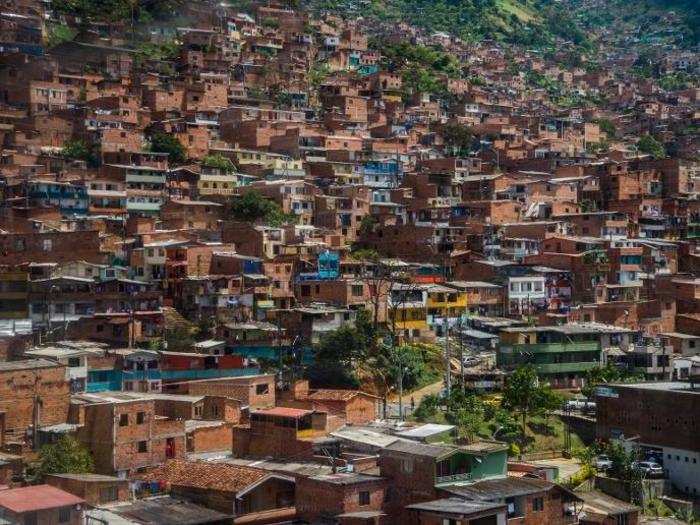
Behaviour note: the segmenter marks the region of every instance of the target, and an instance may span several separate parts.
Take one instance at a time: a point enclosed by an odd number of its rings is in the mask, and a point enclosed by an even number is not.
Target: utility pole
[[[398,387],[399,399],[399,421],[403,421],[404,414],[403,405],[403,374],[404,376],[403,361],[400,355],[398,359],[399,367],[399,383]]]
[[[443,327],[445,339],[445,362],[446,370],[445,383],[447,395],[449,395],[451,388],[451,364],[450,360],[449,339],[449,327],[447,315],[446,311],[443,318]]]
[[[460,358],[460,383],[462,391],[466,390],[465,389],[465,376],[464,353],[463,330],[463,321],[464,320],[460,319],[459,326],[459,340],[460,350],[459,354]]]

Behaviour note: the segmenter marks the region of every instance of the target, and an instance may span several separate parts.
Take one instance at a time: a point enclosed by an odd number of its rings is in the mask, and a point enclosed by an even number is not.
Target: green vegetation
[[[581,389],[581,393],[590,400],[594,395],[596,387],[601,384],[625,382],[633,382],[643,380],[643,375],[640,376],[618,368],[611,364],[607,364],[604,368],[599,366],[586,371],[585,384]]]
[[[469,154],[474,138],[473,132],[469,127],[455,123],[448,123],[443,127],[442,132],[443,137],[446,147],[452,150],[452,153],[458,155],[465,156]]]
[[[384,58],[384,65],[388,70],[400,72],[405,97],[415,93],[424,93],[445,94],[447,88],[443,77],[452,78],[459,78],[461,74],[460,65],[456,57],[438,48],[412,44],[406,41],[398,43],[390,43],[380,39],[370,41],[370,47],[381,51]]]
[[[637,146],[640,152],[645,153],[651,155],[655,159],[660,159],[666,157],[666,152],[663,144],[658,141],[652,136],[647,134],[642,136],[637,143]]]
[[[360,359],[366,356],[369,343],[364,335],[358,328],[351,326],[344,326],[324,336],[316,347],[314,364],[307,369],[307,376],[313,386],[319,386],[337,388],[358,388],[360,383],[355,370]]]
[[[52,0],[52,7],[58,14],[66,14],[79,17],[81,21],[81,29],[89,28],[91,22],[106,23],[113,23],[128,20],[150,20],[170,17],[177,11],[177,7],[181,4],[180,0],[152,0],[148,2],[142,2],[131,0]]]
[[[346,325],[326,335],[314,348],[314,363],[307,368],[306,375],[314,387],[347,388],[354,388],[371,383],[380,396],[386,397],[390,391],[397,391],[400,383],[406,392],[434,383],[440,378],[442,362],[441,349],[434,345],[418,343],[409,343],[394,345],[381,342],[387,334],[377,331],[368,310],[359,310],[354,326]]]
[[[93,143],[89,144],[82,140],[81,139],[65,141],[61,153],[62,156],[68,159],[81,160],[86,162],[89,166],[94,167],[98,166],[100,161],[100,152],[99,145]]]
[[[616,133],[616,128],[613,122],[608,119],[599,119],[597,122],[599,126],[601,131],[605,133],[610,138],[614,138]]]
[[[334,12],[349,18],[360,16],[380,22],[392,23],[407,22],[431,32],[447,32],[466,41],[475,41],[485,38],[492,38],[534,47],[553,46],[557,38],[577,44],[588,44],[585,35],[576,25],[564,5],[548,0],[371,0],[360,7],[351,0],[308,0],[315,12]]]
[[[316,62],[310,69],[308,75],[309,83],[312,87],[316,88],[321,85],[330,74],[330,68],[327,63],[321,62]]]
[[[77,31],[70,27],[63,25],[50,24],[47,28],[47,45],[50,49],[64,42],[72,41],[77,34]]]
[[[698,79],[684,72],[676,72],[662,76],[659,80],[659,84],[662,89],[669,91],[675,91],[687,89],[698,84]]]
[[[523,452],[560,451],[564,448],[566,431],[564,422],[558,416],[553,416],[545,409],[528,416],[524,435],[522,425],[512,409],[502,407],[499,396],[480,394],[468,391],[464,393],[459,386],[454,386],[450,396],[446,398],[435,395],[425,396],[413,414],[414,419],[422,422],[449,423],[457,426],[459,437],[472,441],[478,439],[494,439],[508,443],[510,456],[516,456]],[[573,431],[570,435],[572,447],[577,449],[584,447],[581,440]]]
[[[264,17],[261,23],[263,27],[265,27],[277,29],[279,26],[279,20],[275,18],[271,17]]]
[[[539,382],[535,368],[531,364],[516,369],[508,378],[504,387],[501,404],[502,408],[519,414],[521,422],[521,438],[524,445],[527,439],[527,421],[530,417],[543,414],[548,411],[559,409],[562,405],[562,398],[547,385]]]
[[[258,191],[253,190],[245,192],[242,196],[233,199],[229,204],[227,210],[227,214],[230,218],[241,221],[250,222],[261,222],[270,226],[280,226],[286,223],[292,223],[296,222],[296,216],[292,214],[285,214],[277,203],[266,198]]]
[[[235,167],[232,161],[228,158],[220,154],[214,154],[205,156],[202,161],[202,166],[203,166],[220,170],[223,173],[231,173],[235,171]]]
[[[176,164],[181,164],[185,162],[187,157],[185,148],[175,136],[166,133],[156,132],[150,137],[150,151],[158,153],[167,153],[169,162]]]
[[[37,471],[38,476],[41,478],[49,474],[62,473],[91,473],[95,470],[92,455],[85,447],[72,437],[66,435],[61,437],[56,444],[46,445],[41,448],[39,452],[39,465]]]
[[[147,42],[142,42],[138,45],[137,49],[142,60],[145,59],[161,61],[171,61],[178,58],[180,51],[180,45],[174,40],[157,43]]]

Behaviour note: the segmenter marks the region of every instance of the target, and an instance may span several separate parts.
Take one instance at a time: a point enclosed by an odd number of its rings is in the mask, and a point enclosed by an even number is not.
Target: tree
[[[655,138],[648,134],[641,137],[637,143],[637,146],[640,152],[646,153],[650,155],[655,159],[660,159],[666,157],[666,152],[663,144],[656,140]]]
[[[459,437],[466,438],[469,442],[473,442],[477,436],[485,421],[485,409],[484,402],[477,396],[472,393],[466,393],[460,388],[456,387],[452,389],[447,400],[447,408],[446,417],[447,421],[458,427]]]
[[[470,150],[473,140],[473,135],[472,131],[469,127],[456,123],[449,123],[444,126],[442,133],[446,146],[450,148],[454,154],[467,155]]]
[[[150,151],[158,153],[167,153],[169,162],[176,164],[184,163],[186,159],[186,151],[184,147],[177,138],[172,135],[160,132],[156,132],[151,137],[151,141]]]
[[[370,295],[369,300],[372,311],[372,321],[375,334],[379,329],[379,314],[382,307],[387,305],[388,299],[393,289],[398,281],[391,268],[382,263],[380,255],[376,250],[370,249],[361,249],[351,252],[352,258],[363,263],[361,269],[360,279],[366,283]],[[365,216],[361,223],[361,229],[368,226],[368,221],[364,221],[370,216]]]
[[[96,144],[87,144],[84,140],[78,139],[76,140],[69,140],[64,143],[61,153],[63,157],[70,159],[80,160],[84,161],[93,167],[97,166],[99,163],[99,146]]]
[[[87,449],[73,437],[66,435],[60,438],[56,444],[45,445],[40,449],[38,473],[41,477],[51,474],[64,473],[92,473],[94,470],[94,464],[92,456],[88,449]]]
[[[285,223],[291,223],[296,221],[296,216],[284,213],[277,203],[266,198],[259,192],[255,190],[246,191],[243,195],[232,200],[228,207],[227,214],[237,220],[248,222],[252,222],[261,221],[271,226],[280,226]]]
[[[208,155],[203,158],[202,162],[202,166],[217,169],[224,173],[231,173],[235,171],[235,167],[232,161],[228,158],[220,154],[216,154],[214,155]]]
[[[367,340],[365,334],[355,326],[345,325],[323,336],[314,350],[314,364],[307,369],[307,377],[314,386],[319,386],[338,388],[356,388],[360,385],[355,372],[357,364],[367,357]]]
[[[616,128],[614,124],[611,120],[602,118],[598,120],[600,130],[607,134],[608,138],[614,138],[616,133]]]
[[[587,398],[590,399],[594,396],[596,387],[601,384],[617,382],[630,382],[637,381],[644,378],[634,374],[630,373],[626,370],[621,370],[609,362],[605,367],[596,366],[586,372],[585,383],[580,392]]]
[[[503,390],[502,407],[517,412],[521,421],[521,437],[524,445],[526,438],[527,417],[539,414],[548,409],[556,408],[555,403],[560,402],[560,400],[548,385],[541,385],[538,380],[537,372],[533,366],[527,365],[518,368],[509,376]]]

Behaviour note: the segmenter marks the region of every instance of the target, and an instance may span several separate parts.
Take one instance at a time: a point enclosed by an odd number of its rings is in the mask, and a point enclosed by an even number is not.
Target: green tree
[[[450,148],[453,154],[465,155],[469,153],[473,140],[474,136],[471,129],[469,127],[456,123],[448,123],[443,128],[442,133],[445,144],[448,148]]]
[[[365,334],[355,326],[345,325],[325,335],[314,349],[314,363],[306,371],[307,377],[314,386],[337,388],[357,388],[359,384],[356,373],[357,364],[367,357],[367,339]]]
[[[642,152],[651,155],[655,159],[660,159],[666,157],[666,152],[663,144],[656,140],[655,138],[648,134],[641,137],[637,143],[637,148]]]
[[[234,219],[247,222],[252,222],[261,221],[271,226],[280,226],[285,223],[292,223],[296,221],[296,216],[284,213],[277,203],[266,198],[259,192],[255,190],[247,191],[241,196],[233,199],[228,205],[227,214]]]
[[[85,161],[89,165],[93,167],[97,166],[99,163],[99,146],[95,144],[89,144],[79,138],[75,140],[69,140],[64,143],[61,154],[65,158]]]
[[[527,418],[539,414],[547,410],[551,410],[559,400],[548,385],[540,384],[535,368],[530,365],[518,367],[508,378],[503,390],[502,407],[518,413],[521,421],[521,438],[524,445],[526,438]]]
[[[587,371],[585,377],[585,385],[581,388],[581,392],[586,398],[590,399],[594,396],[596,387],[601,384],[617,382],[631,382],[643,380],[643,376],[620,369],[609,363],[603,367],[597,366]]]
[[[180,164],[186,162],[186,151],[184,147],[178,139],[172,135],[160,132],[156,132],[151,136],[150,143],[150,151],[158,153],[167,153],[169,162],[176,164]]]
[[[460,388],[453,388],[447,401],[447,407],[446,418],[448,422],[457,426],[459,437],[464,438],[471,442],[475,440],[479,431],[483,426],[485,422],[485,409],[483,401],[473,393],[466,393]]]
[[[188,324],[175,324],[172,328],[168,329],[166,333],[167,349],[170,351],[191,351],[192,348],[195,342],[193,335],[193,328],[192,330]]]
[[[438,396],[434,394],[428,394],[422,398],[417,409],[413,412],[413,416],[418,420],[424,422],[429,422],[433,420],[437,414],[440,404],[440,400]]]
[[[614,124],[611,120],[602,118],[604,119],[599,119],[597,123],[598,123],[600,130],[607,134],[608,138],[613,138],[616,133],[616,128]]]
[[[232,161],[228,158],[220,154],[214,154],[205,156],[202,161],[202,165],[209,168],[219,169],[222,173],[231,173],[235,171],[235,167]]]
[[[67,473],[92,473],[94,470],[94,463],[91,453],[80,443],[75,438],[66,435],[61,437],[57,443],[43,446],[39,452],[39,460],[38,473],[42,478],[48,474]]]

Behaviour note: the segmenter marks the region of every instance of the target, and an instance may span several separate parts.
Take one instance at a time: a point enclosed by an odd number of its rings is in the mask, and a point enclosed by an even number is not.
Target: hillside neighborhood
[[[693,2],[573,0],[391,0],[200,0],[5,0],[0,9],[0,524],[60,524],[621,525],[698,523],[700,508],[700,51]]]

